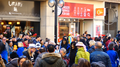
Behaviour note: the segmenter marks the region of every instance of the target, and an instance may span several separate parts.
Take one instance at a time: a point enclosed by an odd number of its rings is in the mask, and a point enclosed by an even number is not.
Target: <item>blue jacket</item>
[[[90,53],[94,52],[95,48],[94,49],[94,45],[90,47],[88,51]]]
[[[117,51],[116,53],[114,50],[109,50],[110,51],[107,51],[108,56],[109,55],[111,61],[112,67],[118,67],[116,65],[118,64],[115,64],[115,60],[116,62],[118,57]]]
[[[19,57],[23,55],[24,47],[19,47],[17,50],[17,54]]]
[[[102,49],[95,49],[95,51],[90,54],[90,61],[91,63],[94,62],[102,61],[105,65],[107,67],[112,67],[110,60],[110,59],[107,53],[103,52]]]
[[[40,43],[38,40],[37,42],[35,38],[33,41],[34,44],[39,43]]]
[[[1,53],[2,58],[8,63],[8,54],[7,50],[3,50]]]

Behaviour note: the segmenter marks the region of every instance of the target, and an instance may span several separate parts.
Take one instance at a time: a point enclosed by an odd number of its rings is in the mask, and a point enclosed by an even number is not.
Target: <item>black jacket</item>
[[[35,54],[33,57],[34,59],[32,60],[28,52],[28,50],[26,51],[24,51],[23,54],[24,55],[31,61],[34,62],[35,60],[34,56],[35,58]]]

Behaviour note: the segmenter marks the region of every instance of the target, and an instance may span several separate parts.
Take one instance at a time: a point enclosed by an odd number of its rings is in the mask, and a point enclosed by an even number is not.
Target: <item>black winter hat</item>
[[[29,40],[25,38],[24,41],[25,41]]]
[[[18,56],[16,52],[17,51],[15,51],[11,53],[10,56],[11,59],[16,58],[18,58]]]

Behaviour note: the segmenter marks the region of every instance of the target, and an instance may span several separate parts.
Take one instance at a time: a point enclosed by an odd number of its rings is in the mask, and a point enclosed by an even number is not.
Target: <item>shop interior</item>
[[[6,34],[4,32],[8,29],[10,28],[11,34],[11,36],[16,35],[14,36],[18,37],[20,33],[25,34],[32,35],[36,33],[39,35],[40,35],[40,31],[39,33],[40,29],[40,22],[28,21],[11,21],[5,20],[1,20],[0,23],[0,33]]]
[[[64,36],[68,36],[69,34],[69,33],[73,35],[71,36],[77,36],[78,33],[79,35],[81,31],[80,30],[81,26],[80,28],[80,24],[81,22],[82,24],[81,19],[75,19],[71,18],[73,19],[65,18],[59,18],[58,25],[59,31],[58,29],[59,33],[59,37],[60,39]]]

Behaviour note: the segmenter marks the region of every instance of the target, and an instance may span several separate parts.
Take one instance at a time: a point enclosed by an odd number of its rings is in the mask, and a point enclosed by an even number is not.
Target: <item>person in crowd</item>
[[[13,46],[16,45],[18,49],[18,44],[17,40],[15,36],[12,37]]]
[[[22,67],[33,67],[32,62],[29,60],[27,60],[22,63]]]
[[[54,53],[55,50],[54,45],[50,44],[48,46],[48,53],[44,54],[43,55],[41,61],[40,59],[39,67],[65,67],[65,64],[61,57],[62,56],[58,53]]]
[[[6,67],[1,55],[0,56],[0,67]]]
[[[83,37],[85,40],[86,38],[86,34],[84,32]]]
[[[108,37],[108,39],[106,43],[105,44],[108,52],[109,48],[108,50],[108,45],[111,41],[111,39],[110,41],[111,37]]]
[[[39,51],[40,52],[35,61],[34,67],[39,67],[40,60],[42,59],[43,54],[49,53],[45,51],[45,48],[41,47]]]
[[[106,67],[103,62],[99,61],[100,62],[93,62],[91,63],[91,67]]]
[[[19,34],[19,37],[17,38],[17,42],[22,42],[23,38],[22,40],[23,34]]]
[[[10,56],[10,55],[13,51],[13,45],[12,41],[9,41],[8,46],[9,44],[9,51],[8,55]]]
[[[75,60],[76,53],[77,51],[77,47],[75,46],[77,42],[73,41],[71,44],[70,51],[70,67],[74,64]]]
[[[70,67],[79,67],[78,64],[74,64]]]
[[[6,67],[21,67],[22,63],[27,59],[26,56],[21,56],[18,58],[14,58],[9,62],[6,64]]]
[[[7,42],[6,41],[6,37],[3,37],[2,40],[2,42],[0,42],[0,53],[6,65],[7,61],[8,63],[8,59],[9,55],[8,57],[9,51],[9,47]]]
[[[73,42],[72,37],[72,33],[69,33],[68,38],[68,44],[71,44],[72,40]]]
[[[47,51],[48,41],[47,43],[46,41],[42,47],[45,48],[46,53]]]
[[[120,36],[120,31],[118,31],[118,34],[116,35],[117,41]]]
[[[70,58],[66,56],[66,49],[65,48],[61,48],[60,51],[60,55],[61,53],[62,59],[63,59],[66,66],[67,67],[68,67],[70,59],[68,59]]]
[[[34,54],[36,49],[36,45],[34,44],[29,44],[29,46],[28,50],[23,52],[23,56],[24,54],[28,59],[32,61],[34,65],[35,58],[35,54]]]
[[[90,40],[89,42],[90,46],[89,44],[90,47],[88,51],[90,53],[94,52],[95,48],[94,49],[95,41],[94,40]]]
[[[89,61],[83,58],[80,58],[78,62],[78,66],[81,67],[91,67],[91,65]]]
[[[40,37],[38,34],[36,37],[37,38],[33,40],[33,42],[34,44],[39,43],[40,43],[41,38]]]
[[[57,45],[56,44],[55,53],[59,53],[59,46]]]
[[[61,44],[61,47],[59,48],[65,48],[67,51],[68,56],[69,55],[70,49],[70,45],[69,45],[67,40],[65,39],[64,38]]]
[[[87,36],[87,41],[86,42],[88,46],[89,49],[89,41],[92,40],[94,39],[92,39],[90,34],[85,35]]]
[[[106,67],[109,66],[107,67],[112,67],[111,64],[110,59],[107,53],[103,52],[101,48],[102,48],[102,43],[98,41],[97,43],[96,41],[94,48],[95,46],[95,51],[90,54],[90,61],[91,63],[94,62],[102,61],[105,65]]]
[[[113,42],[115,45],[119,45],[117,43],[117,39],[115,38],[114,38]]]
[[[36,47],[35,56],[35,60],[39,54],[39,49],[41,48],[41,44],[40,43],[36,43]]]
[[[107,53],[109,56],[111,61],[112,67],[118,67],[116,63],[114,62],[117,62],[118,55],[116,51],[113,50],[114,46],[114,43],[112,41],[111,44],[110,42],[108,46],[109,50],[108,49]]]
[[[26,50],[28,48],[29,44],[28,43],[28,39],[25,38],[23,44],[23,46]]]
[[[0,33],[0,42],[2,42],[3,35],[4,34]]]
[[[24,47],[23,48],[23,43],[22,42],[18,42],[18,47],[20,48],[17,49],[17,53],[19,57],[23,55]]]
[[[24,56],[21,56],[18,60],[18,64],[17,62],[18,66],[18,67],[22,67],[23,62],[27,60],[27,57],[23,55]]]
[[[78,64],[78,60],[81,58],[83,58],[89,61],[90,61],[90,55],[88,51],[87,53],[86,47],[82,42],[78,42],[76,45],[78,49],[75,59],[75,64]]]
[[[13,51],[10,55],[10,60],[16,58],[18,58],[19,57],[16,52],[17,51]]]
[[[40,43],[42,46],[44,43],[44,42],[41,38]]]
[[[95,37],[95,41],[99,40],[98,39],[98,37]]]

